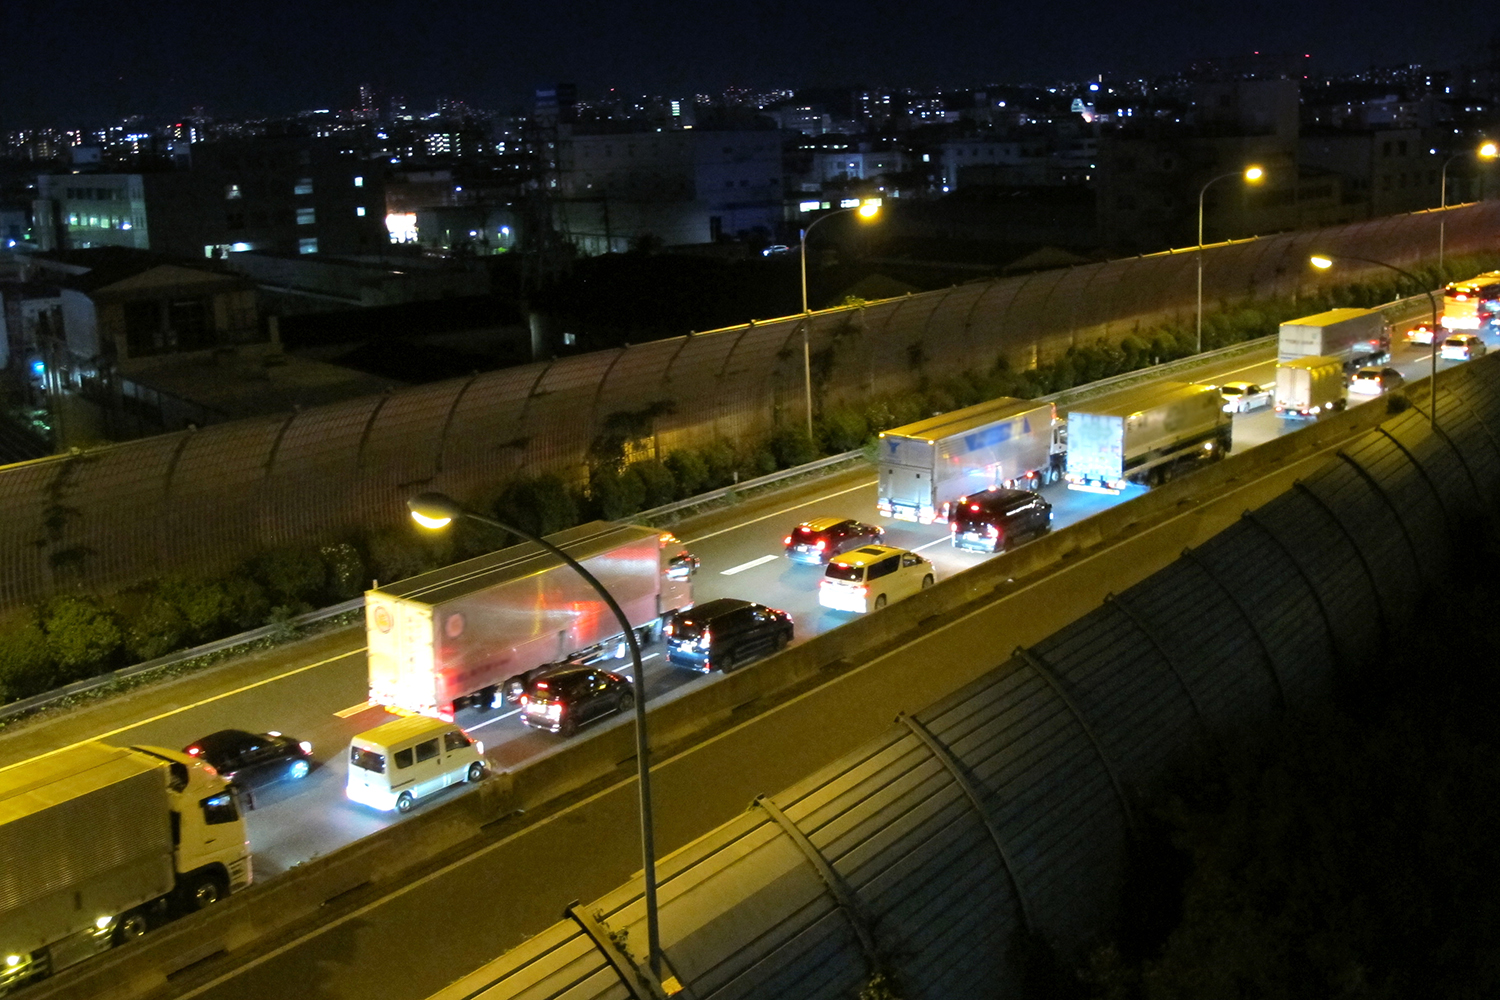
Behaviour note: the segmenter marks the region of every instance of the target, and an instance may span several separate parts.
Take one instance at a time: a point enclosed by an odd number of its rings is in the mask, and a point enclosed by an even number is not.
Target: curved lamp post
[[[661,980],[660,948],[655,866],[654,833],[651,800],[645,702],[644,672],[639,645],[634,628],[614,598],[598,579],[572,557],[552,543],[525,530],[466,509],[444,493],[425,492],[406,501],[413,519],[426,528],[442,529],[461,517],[512,533],[538,545],[561,560],[586,581],[605,603],[618,621],[627,642],[632,661],[637,767],[645,906],[646,910],[648,963],[657,983]]]
[[[1265,177],[1262,167],[1252,165],[1243,170],[1223,174],[1212,178],[1202,186],[1199,193],[1197,223],[1197,301],[1196,310],[1197,354],[1202,352],[1203,278],[1203,255],[1204,201],[1206,192],[1212,184],[1225,179],[1239,176],[1249,183],[1257,183]]]
[[[803,349],[806,419],[808,439],[813,439],[813,416],[810,369],[810,311],[808,302],[807,281],[806,246],[808,236],[817,225],[830,218],[855,211],[863,220],[871,220],[879,214],[880,201],[871,199],[859,205],[834,211],[820,217],[799,231],[799,256],[800,260]]]
[[[1476,150],[1461,152],[1447,158],[1443,164],[1441,172],[1440,200],[1440,209],[1446,209],[1446,175],[1448,166],[1456,160],[1472,155],[1482,159],[1494,159],[1500,152],[1500,148],[1494,142],[1486,142]],[[1443,273],[1445,242],[1445,214],[1440,211],[1439,256],[1439,270],[1440,280]]]
[[[1410,272],[1383,261],[1368,258],[1345,255],[1322,254],[1310,257],[1310,263],[1320,269],[1329,269],[1338,260],[1361,262],[1386,268],[1404,277],[1428,297],[1431,311],[1430,372],[1430,388],[1429,411],[1430,424],[1435,431],[1438,425],[1436,404],[1437,394],[1436,380],[1439,345],[1439,326],[1436,300],[1431,290],[1424,287],[1423,282]]]

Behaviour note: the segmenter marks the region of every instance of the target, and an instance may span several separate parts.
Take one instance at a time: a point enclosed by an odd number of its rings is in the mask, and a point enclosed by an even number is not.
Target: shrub
[[[309,604],[320,599],[327,587],[327,568],[315,549],[289,547],[265,553],[252,560],[250,566],[252,574],[267,588],[269,598],[275,603],[289,605]]]
[[[366,584],[364,559],[357,547],[347,541],[323,545],[318,551],[325,570],[326,588],[328,595],[336,601],[347,600],[363,594]]]
[[[367,545],[370,562],[370,572],[377,579],[384,582],[392,582],[415,575],[432,567],[432,549],[414,534],[417,529],[403,526],[379,529],[369,535]]]
[[[498,519],[539,535],[546,535],[578,524],[581,520],[577,502],[564,481],[558,476],[549,474],[538,477],[515,479],[506,484],[493,508]]]
[[[14,624],[0,633],[0,700],[11,701],[41,693],[57,686],[56,672],[49,648],[47,637],[40,624],[34,617],[28,616],[26,620]]]
[[[124,631],[124,648],[133,663],[151,660],[182,647],[189,630],[187,620],[179,608],[159,592],[150,595],[137,613],[131,617]]]
[[[50,656],[56,665],[58,682],[65,683],[94,675],[108,669],[121,648],[123,635],[116,616],[100,607],[91,599],[81,595],[65,594],[52,598],[43,606],[41,620]]]
[[[703,459],[697,452],[688,450],[677,450],[668,454],[663,464],[670,471],[674,478],[678,498],[687,498],[705,491],[710,478],[709,468]]]
[[[842,406],[825,411],[816,427],[821,446],[826,453],[837,454],[861,447],[870,436],[870,429],[864,414],[852,408]]]
[[[710,489],[723,487],[731,484],[734,479],[734,474],[738,466],[738,458],[734,449],[730,444],[722,439],[717,439],[704,446],[699,452],[708,471],[708,480],[704,485]]]
[[[741,481],[767,475],[776,471],[778,466],[776,457],[769,447],[762,446],[751,454],[739,472]]]
[[[230,611],[229,601],[223,586],[219,581],[170,576],[159,584],[158,593],[175,607],[183,618],[186,630],[185,640],[189,642],[203,641],[218,636],[224,627]]]
[[[617,473],[607,466],[597,466],[591,471],[589,495],[590,505],[595,516],[608,520],[618,520],[629,516],[641,510],[646,490],[641,475],[631,467]]]
[[[271,604],[264,587],[254,579],[242,573],[235,573],[225,579],[223,583],[226,605],[225,621],[237,632],[256,628],[265,623]]]
[[[766,445],[773,458],[773,468],[767,471],[775,471],[775,467],[790,468],[813,461],[817,456],[817,449],[804,428],[783,427],[774,432]]]
[[[651,509],[671,502],[676,496],[676,482],[672,472],[663,462],[654,459],[634,463],[631,467],[640,477],[644,490],[642,509]]]

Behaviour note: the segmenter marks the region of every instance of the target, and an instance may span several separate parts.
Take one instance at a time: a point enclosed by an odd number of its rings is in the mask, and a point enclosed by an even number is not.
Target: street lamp
[[[1486,142],[1476,150],[1457,153],[1445,160],[1441,170],[1440,203],[1439,266],[1439,276],[1443,275],[1444,252],[1445,248],[1445,213],[1440,210],[1446,209],[1446,173],[1449,165],[1456,160],[1470,155],[1474,155],[1482,159],[1494,159],[1500,151],[1495,142]]]
[[[572,568],[602,599],[616,618],[623,632],[632,659],[636,749],[648,958],[649,969],[658,984],[661,980],[661,970],[653,823],[651,801],[643,662],[635,630],[614,598],[598,579],[567,553],[548,541],[525,530],[466,509],[443,493],[425,492],[406,501],[413,519],[426,528],[441,529],[462,517],[512,533],[540,546]]]
[[[1202,353],[1202,304],[1204,202],[1206,191],[1215,182],[1232,177],[1241,176],[1249,183],[1256,183],[1263,179],[1265,173],[1261,167],[1253,165],[1243,170],[1227,173],[1212,178],[1201,187],[1198,202],[1197,235],[1197,303],[1196,312],[1197,352]]]
[[[1437,430],[1436,378],[1440,333],[1436,300],[1431,290],[1424,287],[1423,282],[1410,272],[1380,260],[1346,255],[1320,254],[1310,257],[1311,264],[1320,269],[1331,269],[1335,260],[1355,261],[1383,267],[1395,272],[1409,280],[1428,297],[1431,313],[1429,418],[1432,429]]]
[[[869,221],[878,215],[881,202],[877,199],[869,199],[860,204],[831,212],[816,219],[800,231],[799,250],[801,277],[801,290],[804,376],[805,392],[806,423],[809,440],[813,440],[813,417],[810,366],[810,314],[807,287],[807,237],[816,226],[827,219],[850,212],[856,212],[861,219]]]

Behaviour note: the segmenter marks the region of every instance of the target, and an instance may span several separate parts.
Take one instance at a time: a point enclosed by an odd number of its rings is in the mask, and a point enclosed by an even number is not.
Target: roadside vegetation
[[[1069,349],[1063,356],[1031,370],[1014,370],[1003,360],[957,372],[931,372],[917,350],[908,360],[915,374],[913,390],[822,406],[837,345],[813,356],[816,415],[811,439],[801,425],[800,414],[762,441],[719,440],[700,448],[671,451],[658,458],[628,461],[648,440],[660,408],[613,415],[594,444],[586,476],[572,482],[554,474],[496,482],[488,499],[477,504],[499,519],[543,535],[594,519],[625,520],[652,508],[832,455],[867,447],[881,431],[929,416],[1000,397],[1034,398],[1192,354],[1196,335],[1190,323],[1176,323]],[[111,594],[68,592],[10,614],[0,624],[0,704],[265,625],[285,624],[300,614],[358,596],[374,581],[390,582],[495,549],[511,540],[466,524],[439,535],[425,535],[409,524],[305,546],[266,551],[220,577],[162,577]],[[1393,300],[1402,290],[1388,281],[1338,287],[1317,298],[1265,300],[1204,315],[1204,349],[1210,350],[1273,334],[1282,320],[1340,306],[1372,307]],[[1447,275],[1465,276],[1500,265],[1500,254],[1450,259]],[[1431,267],[1417,273],[1430,288],[1446,279]]]

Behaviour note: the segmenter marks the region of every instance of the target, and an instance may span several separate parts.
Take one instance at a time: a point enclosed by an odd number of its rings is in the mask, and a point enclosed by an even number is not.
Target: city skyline
[[[1309,12],[1282,0],[1255,8],[1209,8],[1175,2],[1131,9],[1084,0],[1059,19],[1052,8],[998,8],[967,1],[933,12],[907,5],[826,0],[822,5],[762,4],[746,15],[670,0],[597,10],[571,5],[503,11],[467,0],[452,1],[422,21],[392,2],[310,8],[275,0],[257,0],[208,17],[200,6],[172,3],[140,7],[127,19],[108,19],[76,0],[38,8],[7,5],[0,13],[0,32],[13,41],[5,87],[0,87],[0,131],[77,120],[102,122],[134,115],[184,115],[197,106],[214,116],[288,115],[313,108],[353,106],[361,83],[404,98],[412,109],[431,107],[444,95],[481,107],[521,109],[539,88],[564,80],[577,83],[581,94],[605,92],[692,94],[726,89],[844,85],[959,87],[1167,73],[1198,60],[1266,53],[1303,53],[1311,73],[1345,72],[1373,65],[1425,63],[1439,70],[1478,65],[1486,57],[1483,33],[1455,31],[1461,15],[1403,19],[1391,0],[1366,5],[1358,22],[1335,10]]]

